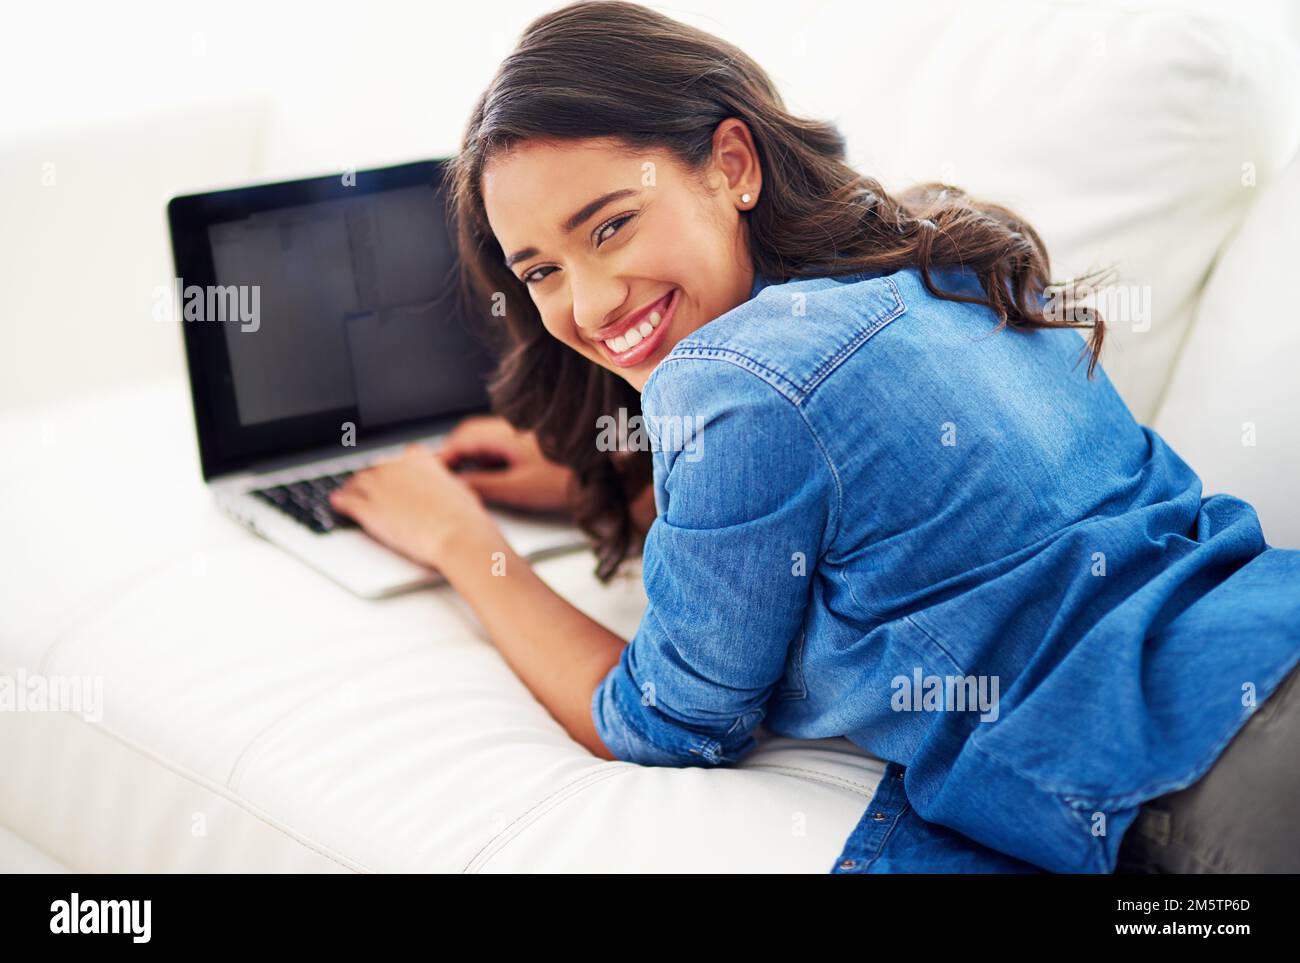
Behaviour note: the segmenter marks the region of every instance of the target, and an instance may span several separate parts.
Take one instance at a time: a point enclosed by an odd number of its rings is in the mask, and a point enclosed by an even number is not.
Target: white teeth
[[[637,326],[612,339],[607,339],[603,342],[615,353],[621,353],[638,344],[643,340],[651,335],[663,319],[661,312],[657,310],[650,312],[647,320],[643,321]]]

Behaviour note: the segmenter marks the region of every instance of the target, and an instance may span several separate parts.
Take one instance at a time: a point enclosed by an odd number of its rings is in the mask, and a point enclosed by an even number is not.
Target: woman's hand
[[[439,454],[445,464],[453,468],[464,460],[500,463],[501,467],[489,470],[463,470],[457,475],[486,501],[515,508],[540,511],[568,510],[573,475],[570,469],[544,459],[533,433],[516,431],[503,417],[475,416],[463,420],[446,438]]]
[[[499,537],[496,527],[475,492],[446,466],[442,458],[424,445],[410,444],[400,457],[354,473],[347,482],[329,495],[332,508],[353,518],[370,536],[420,564],[441,569],[450,561],[454,544]]]
[[[413,443],[398,458],[355,473],[329,497],[334,509],[355,519],[372,537],[419,563],[439,570],[473,609],[503,657],[554,717],[583,745],[600,758],[615,759],[596,731],[590,706],[596,686],[618,662],[626,642],[555,593],[505,541],[479,497],[479,492],[508,504],[533,508],[564,507],[571,473],[544,460],[531,436],[517,432],[500,418],[474,418],[459,425],[439,452]],[[454,473],[449,466],[465,459],[506,462],[506,470]]]

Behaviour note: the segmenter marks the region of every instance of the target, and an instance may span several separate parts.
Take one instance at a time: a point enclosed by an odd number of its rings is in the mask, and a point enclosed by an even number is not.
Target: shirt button
[[[842,861],[840,865],[840,869],[847,870],[853,869],[857,864],[855,859],[850,858]]]
[[[873,819],[878,822],[883,821],[888,818],[887,814],[879,811],[873,814]]]

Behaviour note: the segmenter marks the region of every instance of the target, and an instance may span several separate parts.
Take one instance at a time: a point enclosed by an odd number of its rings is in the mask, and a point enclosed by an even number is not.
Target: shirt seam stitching
[[[840,476],[821,438],[798,402],[776,386],[736,359],[742,359],[794,386],[793,382],[776,372],[766,368],[762,363],[731,349],[708,349],[718,353],[707,355],[686,355],[666,358],[660,367],[671,361],[688,359],[727,363],[746,372],[768,387],[789,404],[805,427],[822,458],[830,474],[835,494],[834,517],[833,536],[827,540],[826,552],[838,537],[843,513],[843,491]],[[821,551],[819,558],[826,553]]]
[[[729,363],[756,376],[761,372],[783,382],[790,387],[789,395],[779,386],[760,376],[759,380],[764,382],[794,406],[798,407],[798,402],[791,394],[797,395],[799,391],[798,386],[793,380],[758,360],[736,349],[719,347],[688,347],[684,349],[677,347],[652,373],[651,378],[670,363],[688,360],[719,361]],[[642,394],[650,387],[649,379]]]
[[[1130,808],[1153,798],[1188,786],[1200,779],[1217,760],[1220,753],[1249,723],[1256,716],[1263,704],[1262,702],[1254,711],[1246,713],[1237,727],[1224,735],[1191,769],[1199,774],[1190,780],[1183,777],[1162,782],[1151,783],[1123,795],[1103,797],[1091,797],[1075,792],[1064,790],[1051,790],[1068,802],[1076,801],[1091,805],[1098,809],[1119,808]],[[1269,699],[1300,660],[1293,660],[1270,689]],[[1001,757],[983,750],[1001,760]]]
[[[947,646],[915,620],[910,613],[901,617],[928,638],[949,660],[952,665],[960,674],[969,675],[964,665],[957,660]]]
[[[896,283],[890,276],[881,277],[892,292],[894,302],[887,312],[875,318],[849,342],[838,349],[831,357],[824,360],[800,383],[758,359],[735,348],[679,342],[661,364],[660,368],[669,361],[687,358],[714,358],[727,355],[742,359],[789,386],[794,397],[786,396],[797,408],[845,360],[885,326],[906,312],[906,304]],[[655,368],[647,382],[646,388],[659,369]]]
[[[864,863],[864,870],[876,863],[883,855],[885,847],[901,824],[904,817],[911,807],[910,802],[904,797],[897,813],[892,820],[888,828],[883,834],[874,852]],[[872,806],[868,805],[867,812],[870,812]]]
[[[893,292],[895,304],[888,312],[876,318],[850,342],[842,347],[835,355],[823,362],[809,377],[809,381],[803,389],[803,399],[807,400],[820,385],[834,370],[885,326],[906,312],[906,305],[897,286],[891,277],[882,278]]]

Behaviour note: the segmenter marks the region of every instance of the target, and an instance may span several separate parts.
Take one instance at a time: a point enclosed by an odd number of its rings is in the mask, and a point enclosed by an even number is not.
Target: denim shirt
[[[1143,802],[1196,781],[1300,657],[1300,552],[1268,546],[1251,505],[1224,493],[1203,498],[1200,479],[1155,431],[1136,422],[1099,365],[1091,382],[1078,330],[1000,330],[987,307],[935,298],[913,269],[771,283],[757,276],[750,299],[681,340],[647,379],[642,400],[658,513],[645,542],[643,567],[648,606],[634,638],[593,694],[591,709],[598,736],[618,759],[656,766],[718,766],[736,763],[755,747],[759,729],[795,738],[844,737],[886,762],[885,775],[829,872],[1113,872],[1121,839]],[[958,268],[931,273],[940,288],[979,295],[978,279]]]

